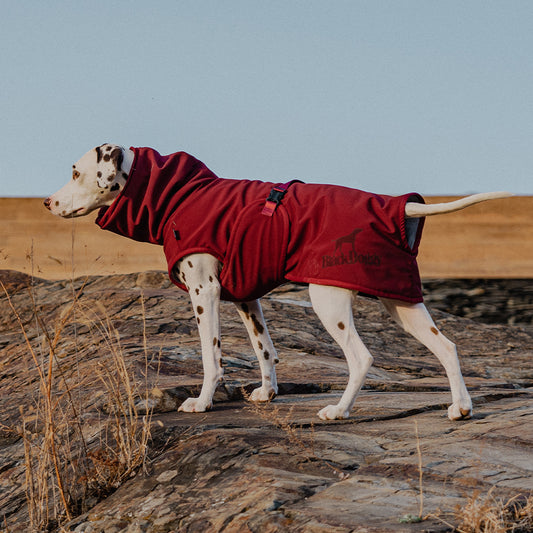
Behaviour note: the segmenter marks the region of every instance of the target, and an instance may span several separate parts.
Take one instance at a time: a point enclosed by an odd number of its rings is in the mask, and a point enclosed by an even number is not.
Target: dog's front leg
[[[278,362],[277,353],[270,337],[259,300],[255,300],[236,304],[237,309],[245,325],[260,366],[262,377],[262,385],[251,393],[250,398],[251,402],[266,402],[273,398],[278,392],[276,373],[274,364]]]
[[[219,311],[220,301],[220,284],[218,278],[219,263],[214,257],[207,254],[193,254],[182,259],[175,267],[174,275],[184,283],[188,289],[198,326],[201,344],[204,378],[201,392],[198,398],[189,398],[179,407],[178,411],[193,412],[203,412],[212,407],[212,399],[217,385],[223,377],[223,369],[221,363],[221,353]]]

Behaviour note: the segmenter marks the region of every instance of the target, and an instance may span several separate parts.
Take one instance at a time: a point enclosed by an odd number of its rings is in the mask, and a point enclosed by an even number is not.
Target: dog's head
[[[122,169],[124,154],[124,148],[111,144],[104,144],[86,153],[82,158],[73,165],[72,179],[62,188],[44,201],[44,205],[55,215],[69,218],[83,216],[101,207],[109,206],[119,194],[127,181],[127,174]]]

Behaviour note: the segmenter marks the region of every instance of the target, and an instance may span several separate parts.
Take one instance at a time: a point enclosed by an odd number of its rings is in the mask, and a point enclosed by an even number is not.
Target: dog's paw
[[[472,405],[471,401],[469,399],[454,403],[448,407],[448,418],[453,421],[462,420],[471,418],[473,414]]]
[[[185,412],[204,412],[212,407],[212,402],[207,403],[199,399],[201,398],[189,398],[184,401],[178,409],[178,411]]]
[[[319,411],[318,415],[320,419],[325,420],[345,419],[349,418],[350,412],[337,405],[329,405]]]
[[[262,386],[252,391],[249,398],[251,402],[267,402],[273,399],[276,395],[278,391],[272,387],[266,387]]]

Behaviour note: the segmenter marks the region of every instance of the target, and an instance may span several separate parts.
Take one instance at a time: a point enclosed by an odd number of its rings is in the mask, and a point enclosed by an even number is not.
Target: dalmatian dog
[[[123,204],[135,220],[128,222],[132,230],[111,230],[136,239],[160,243],[167,238],[178,242],[182,237],[180,227],[181,208],[185,209],[189,196],[189,180],[181,183],[174,194],[188,194],[172,207],[131,207],[132,191],[145,195],[152,194],[149,173],[144,176],[141,185],[130,184],[143,165],[139,149],[128,149],[112,144],[104,144],[88,152],[73,165],[72,179],[62,188],[44,201],[44,205],[55,215],[67,218],[84,216],[97,209],[106,217],[107,211]],[[197,250],[192,246],[191,251],[169,264],[170,274],[175,283],[189,292],[200,334],[204,379],[199,397],[187,399],[178,410],[187,412],[203,412],[212,407],[212,400],[217,385],[222,379],[219,303],[226,293],[222,279],[226,265],[220,254]],[[345,283],[322,282],[309,282],[309,292],[312,306],[328,332],[344,352],[349,370],[348,384],[338,403],[324,407],[317,415],[323,420],[344,419],[349,417],[357,395],[373,362],[373,358],[358,334],[353,322],[352,303],[357,291]],[[450,384],[452,402],[448,409],[448,416],[452,421],[472,417],[472,402],[464,382],[455,345],[440,332],[421,301],[407,302],[399,297],[382,296],[378,289],[377,295],[394,320],[429,349],[443,365]],[[278,357],[265,322],[259,298],[234,296],[233,300],[246,328],[259,362],[262,378],[262,385],[251,393],[251,401],[266,403],[278,393],[275,367]],[[420,220],[427,216],[455,211],[484,200],[508,197],[510,193],[499,192],[478,194],[448,203],[426,205],[419,200],[405,202],[401,212],[402,227],[406,234],[406,246],[414,246]],[[364,232],[358,228],[344,233],[330,240],[334,259],[323,259],[323,268],[338,261],[379,265],[379,254],[354,254]],[[154,152],[146,152],[157,172],[162,172],[175,162],[176,172],[185,167],[187,154],[168,160]],[[199,192],[210,190],[205,184],[220,178],[204,177],[206,167],[194,159],[191,169],[204,180]],[[142,226],[151,224],[158,217],[164,219],[164,240],[155,228],[149,236]],[[278,198],[285,191],[278,187],[278,197],[274,194],[274,209],[287,200]],[[294,194],[304,194],[308,185],[294,185]],[[217,202],[210,201],[207,211],[217,210]],[[252,182],[251,187],[262,187],[261,182]],[[232,182],[230,192],[240,185]],[[163,217],[160,212],[165,208],[169,212]],[[252,290],[245,294],[257,294]]]

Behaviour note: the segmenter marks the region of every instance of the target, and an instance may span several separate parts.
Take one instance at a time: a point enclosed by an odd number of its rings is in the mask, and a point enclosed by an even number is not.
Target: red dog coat
[[[223,264],[220,276],[222,300],[247,301],[258,298],[287,281],[331,285],[356,290],[368,294],[414,302],[422,301],[421,284],[416,259],[424,219],[419,222],[413,246],[409,246],[406,233],[405,206],[407,201],[424,202],[418,194],[408,194],[398,197],[379,195],[339,186],[292,183],[272,217],[261,213],[274,183],[219,178],[197,159],[183,152],[163,156],[149,148],[133,148],[135,155],[133,166],[124,189],[110,207],[101,208],[96,223],[102,228],[139,241],[163,244],[171,280],[185,291],[185,286],[174,278],[172,271],[178,260],[192,253],[210,253]]]

